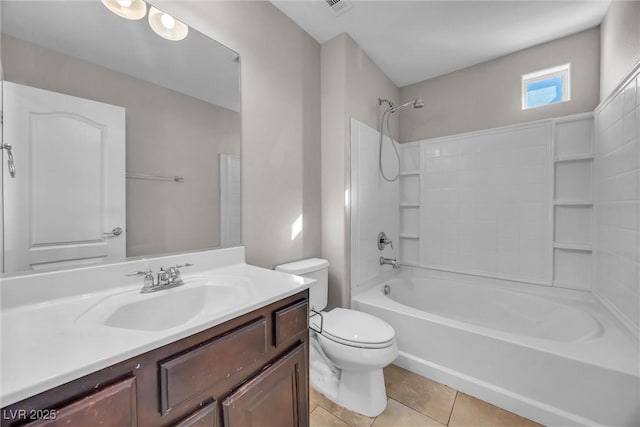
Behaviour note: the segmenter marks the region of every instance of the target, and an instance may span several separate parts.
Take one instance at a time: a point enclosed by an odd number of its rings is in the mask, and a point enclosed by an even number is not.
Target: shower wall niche
[[[591,114],[556,120],[554,128],[554,199],[553,284],[556,286],[581,290],[591,290],[592,262],[593,180],[593,119]]]
[[[419,262],[420,244],[420,154],[420,146],[417,144],[403,144],[401,150],[401,170],[399,180],[400,197],[399,214],[400,220],[399,249],[398,253],[399,259],[404,265],[418,266]]]

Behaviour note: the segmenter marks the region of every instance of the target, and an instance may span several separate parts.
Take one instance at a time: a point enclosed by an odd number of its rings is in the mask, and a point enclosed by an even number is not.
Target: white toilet
[[[382,369],[399,356],[393,328],[384,321],[366,313],[348,309],[338,308],[326,312],[328,288],[328,260],[313,258],[276,266],[276,270],[317,280],[310,287],[310,308],[318,313],[310,312],[310,380],[313,387],[334,402],[346,408],[370,417],[374,417],[385,411],[387,400]]]

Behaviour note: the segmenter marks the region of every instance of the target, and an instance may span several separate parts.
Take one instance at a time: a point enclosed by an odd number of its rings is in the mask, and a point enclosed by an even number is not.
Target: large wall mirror
[[[3,247],[2,268],[4,273],[70,267],[127,258],[240,245],[240,66],[238,54],[141,0],[43,1],[1,1],[1,56],[3,73],[2,98],[3,113],[2,180]]]

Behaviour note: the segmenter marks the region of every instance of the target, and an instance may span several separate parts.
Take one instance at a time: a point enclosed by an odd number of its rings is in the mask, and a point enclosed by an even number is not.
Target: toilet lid
[[[371,348],[383,348],[389,346],[393,341],[395,334],[394,330],[389,324],[382,320],[369,314],[353,310],[340,308],[336,308],[330,311],[322,313],[322,335],[327,338],[340,343],[356,347]],[[314,329],[319,330],[321,322],[319,314],[311,318],[310,321]]]

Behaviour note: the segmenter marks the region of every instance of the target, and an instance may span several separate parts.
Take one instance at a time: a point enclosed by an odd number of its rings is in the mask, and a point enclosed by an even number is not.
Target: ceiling
[[[475,1],[376,1],[358,0],[352,1],[353,8],[339,16],[335,15],[325,0],[297,0],[293,1],[273,0],[271,2],[321,44],[341,33],[347,32],[355,41],[397,86],[401,87],[474,65],[529,47],[598,26],[610,5],[610,0],[563,1],[559,0]]]
[[[239,66],[236,53],[215,41],[190,28],[188,36],[184,40],[176,42],[163,39],[154,33],[146,19],[132,21],[118,17],[103,6],[100,1],[12,1],[2,0],[2,33],[114,70],[235,111],[240,111],[240,89]]]

